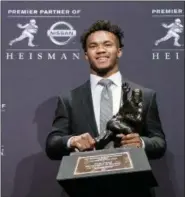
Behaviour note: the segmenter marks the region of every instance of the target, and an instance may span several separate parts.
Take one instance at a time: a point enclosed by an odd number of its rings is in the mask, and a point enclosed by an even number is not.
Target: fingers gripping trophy
[[[111,141],[114,141],[116,145],[117,138],[116,140],[116,135],[122,133],[126,135],[133,132],[134,130],[138,130],[142,123],[143,102],[143,98],[142,92],[140,89],[136,89],[132,90],[131,97],[129,100],[128,95],[129,91],[130,93],[130,88],[128,83],[124,83],[122,86],[123,95],[122,99],[122,103],[123,103],[118,112],[118,113],[109,120],[107,124],[106,131],[95,139],[96,143],[96,150],[105,148],[107,144]]]

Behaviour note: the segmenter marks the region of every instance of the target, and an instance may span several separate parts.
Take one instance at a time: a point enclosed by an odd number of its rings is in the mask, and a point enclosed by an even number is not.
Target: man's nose
[[[103,53],[107,51],[106,50],[105,47],[100,45],[100,46],[97,47],[97,51],[95,52],[99,53]]]

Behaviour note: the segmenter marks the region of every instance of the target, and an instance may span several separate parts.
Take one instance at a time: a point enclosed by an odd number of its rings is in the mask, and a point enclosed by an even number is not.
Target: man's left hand
[[[132,133],[130,134],[125,135],[123,134],[119,134],[115,137],[117,137],[121,138],[120,143],[121,143],[120,145],[121,147],[128,146],[133,146],[138,148],[142,147],[142,141],[138,133]]]

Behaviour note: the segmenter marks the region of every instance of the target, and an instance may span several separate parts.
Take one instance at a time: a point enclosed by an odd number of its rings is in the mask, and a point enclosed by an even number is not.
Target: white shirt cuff
[[[143,139],[141,138],[140,138],[142,142],[142,148],[145,148],[145,143]]]
[[[70,148],[72,148],[70,146],[71,142],[70,144],[72,138],[74,137],[72,137],[68,139],[67,143],[67,147]]]

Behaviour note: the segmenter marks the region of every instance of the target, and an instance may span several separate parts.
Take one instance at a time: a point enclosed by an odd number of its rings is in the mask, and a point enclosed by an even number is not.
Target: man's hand
[[[138,148],[142,147],[142,141],[138,133],[133,133],[125,135],[123,134],[119,134],[115,137],[117,137],[121,138],[120,143],[120,145],[121,147],[126,146],[133,146]]]
[[[71,138],[70,145],[71,148],[75,148],[76,150],[76,148],[80,151],[88,150],[89,149],[93,149],[95,144],[95,140],[93,139],[89,133],[85,133],[83,134],[78,136],[74,136]]]

